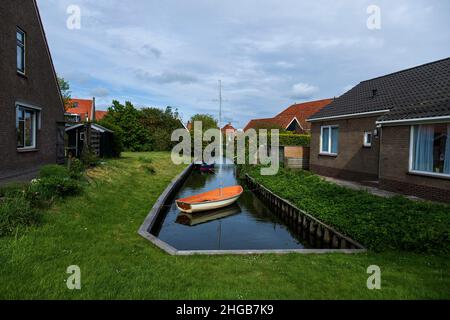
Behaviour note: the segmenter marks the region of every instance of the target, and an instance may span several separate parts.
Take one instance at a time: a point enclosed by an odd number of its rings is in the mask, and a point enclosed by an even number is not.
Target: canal
[[[164,208],[157,223],[151,231],[152,234],[179,250],[234,250],[283,249],[297,249],[310,248],[296,237],[296,233],[292,230],[265,204],[237,177],[236,167],[230,163],[216,168],[214,174],[193,171],[173,198]],[[222,209],[189,215],[181,213],[177,208],[174,200],[186,197],[219,188],[222,183],[223,187],[238,185],[242,185],[245,191],[235,205]]]

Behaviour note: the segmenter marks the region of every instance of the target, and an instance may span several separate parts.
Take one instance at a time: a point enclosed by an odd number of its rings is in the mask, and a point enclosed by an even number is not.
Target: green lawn
[[[437,256],[393,251],[352,255],[335,254],[317,255],[210,256],[173,257],[166,254],[138,235],[137,231],[153,204],[172,178],[184,168],[172,166],[169,153],[127,154],[121,160],[113,160],[89,173],[94,179],[82,195],[64,200],[45,213],[42,225],[20,233],[20,236],[0,239],[0,298],[5,299],[23,298],[28,299],[308,299],[420,299],[450,298],[450,260],[448,255]],[[382,289],[373,291],[366,289],[367,267],[374,264],[380,266],[382,273]],[[67,277],[66,268],[70,265],[78,265],[81,269],[82,290],[77,291],[68,290],[65,281]],[[145,168],[150,164],[142,158],[151,159],[157,174],[153,175]]]

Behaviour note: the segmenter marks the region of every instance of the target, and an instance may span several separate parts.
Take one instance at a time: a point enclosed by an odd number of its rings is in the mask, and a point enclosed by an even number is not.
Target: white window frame
[[[16,51],[19,44],[23,49],[23,71],[18,69],[18,61],[16,61],[16,70],[18,74],[25,75],[26,73],[26,33],[19,27],[17,27],[16,30]],[[23,43],[20,43],[17,39],[17,33],[21,33],[23,36]]]
[[[32,150],[36,149],[37,143],[37,133],[38,127],[40,130],[40,108],[35,108],[31,107],[21,104],[16,104],[16,117],[15,121],[17,121],[17,114],[18,110],[22,110],[26,111],[33,112],[33,117],[32,124],[33,128],[32,133],[32,145],[30,146],[24,146],[22,147],[16,146],[17,150]],[[17,130],[18,128],[16,126],[16,133],[17,135]]]
[[[445,178],[450,179],[450,174],[423,171],[415,170],[413,168],[414,148],[414,127],[421,124],[417,124],[415,125],[411,125],[410,128],[410,135],[409,166],[409,172],[410,174],[414,174],[426,176],[433,177]]]
[[[320,143],[320,154],[323,155],[337,156],[339,154],[331,152],[332,138],[332,129],[334,128],[338,128],[339,130],[339,126],[337,125],[327,125],[325,126],[321,126]],[[322,140],[323,134],[323,130],[325,129],[327,128],[329,129],[328,146],[328,151],[323,151],[323,138]]]
[[[371,147],[372,145],[372,143],[374,135],[372,131],[367,131],[363,133],[365,134],[364,135],[363,146],[366,147]],[[366,141],[369,139],[367,139],[370,134],[371,138],[371,141],[370,142]]]

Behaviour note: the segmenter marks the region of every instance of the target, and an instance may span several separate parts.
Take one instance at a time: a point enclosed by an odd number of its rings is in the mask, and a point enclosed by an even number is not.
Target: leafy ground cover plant
[[[332,225],[342,232],[365,245],[369,249],[380,251],[395,249],[420,252],[450,252],[450,206],[426,201],[413,201],[401,196],[390,198],[384,198],[376,196],[364,191],[357,191],[342,187],[325,181],[318,176],[306,171],[297,171],[281,168],[278,174],[274,176],[261,176],[259,166],[247,166],[242,169],[244,173],[248,173],[258,181],[271,190],[324,222]]]

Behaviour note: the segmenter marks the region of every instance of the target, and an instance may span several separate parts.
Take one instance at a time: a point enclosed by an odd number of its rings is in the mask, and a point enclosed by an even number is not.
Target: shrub
[[[69,171],[66,167],[59,165],[44,165],[40,170],[39,174],[39,178],[48,178],[52,177],[65,178],[69,177]]]
[[[68,171],[70,178],[77,180],[81,179],[81,178],[83,175],[85,168],[83,162],[76,158],[71,158],[68,164]]]
[[[307,147],[310,146],[311,137],[310,135],[290,134],[280,134],[279,137],[279,141],[280,145],[285,146],[303,146]]]
[[[79,194],[82,190],[82,187],[79,181],[74,180],[67,177],[65,178],[55,176],[53,177],[48,177],[39,179],[32,182],[27,192],[27,198],[32,201],[32,203],[36,205],[41,206],[47,202],[51,202],[56,198],[60,198]]]
[[[99,164],[99,159],[91,150],[87,149],[82,152],[81,159],[82,163],[86,166],[94,167],[95,166]]]
[[[41,218],[40,212],[36,209],[32,207],[29,201],[27,201],[23,195],[14,197],[6,198],[0,202],[0,237],[13,234],[22,226],[31,226],[38,223]]]

